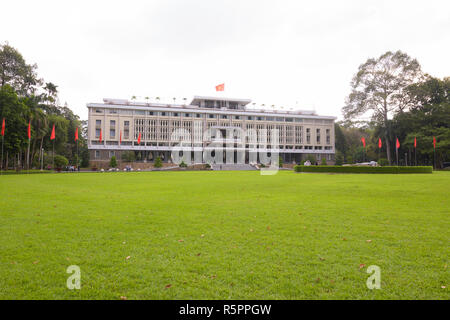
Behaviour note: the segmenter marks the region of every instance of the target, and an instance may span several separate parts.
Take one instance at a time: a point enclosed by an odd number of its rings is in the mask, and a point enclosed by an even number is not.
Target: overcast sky
[[[134,95],[140,100],[146,97],[177,98],[181,103],[183,96],[189,99],[194,95],[216,95],[215,85],[225,83],[225,96],[251,99],[258,104],[282,106],[286,109],[314,109],[320,114],[341,117],[341,109],[350,90],[349,84],[358,67],[370,57],[377,57],[388,50],[395,51],[399,49],[418,59],[424,71],[436,77],[450,76],[450,1],[411,1],[318,1],[210,0],[112,1],[62,1],[13,1],[1,2],[0,42],[7,41],[23,54],[28,63],[37,63],[39,76],[58,85],[60,100],[67,103],[83,120],[87,118],[86,102],[101,102],[103,97],[129,99]]]

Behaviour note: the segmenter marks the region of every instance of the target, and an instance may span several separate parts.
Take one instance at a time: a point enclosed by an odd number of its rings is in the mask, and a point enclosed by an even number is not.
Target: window
[[[326,143],[329,144],[331,143],[330,129],[326,129]]]
[[[191,114],[190,113],[186,113],[185,112],[184,117],[191,117]]]
[[[172,116],[177,117],[179,116],[179,113],[178,112],[174,112],[172,115]]]
[[[103,109],[95,109],[95,113],[103,113]]]
[[[95,131],[95,137],[98,138],[99,138],[101,130],[101,120],[96,120]]]
[[[141,110],[136,110],[133,112],[137,115],[145,115],[145,111]]]
[[[118,114],[118,111],[115,109],[109,109],[109,114]]]
[[[160,112],[160,116],[166,116],[166,112]]]
[[[196,118],[202,118],[202,115],[198,113],[196,114]]]
[[[235,115],[234,118],[235,120],[239,120],[240,118],[240,116],[239,115]]]
[[[115,120],[110,120],[110,138],[115,138],[115,131],[116,133],[115,126],[115,122],[116,124]]]
[[[209,114],[209,118],[211,119],[215,118],[215,115],[213,114]]]
[[[109,158],[113,157],[114,155],[115,157],[115,151],[109,151]]]
[[[311,132],[310,128],[306,128],[306,143],[309,144],[311,143]]]
[[[95,150],[95,152],[94,156],[96,159],[100,158],[100,151],[99,150]]]
[[[316,129],[316,142],[319,143],[320,143],[321,139],[320,134],[320,129]]]
[[[285,121],[288,122],[293,122],[293,118],[285,118]]]
[[[153,111],[148,111],[148,115],[153,116],[155,115],[155,112]]]
[[[253,120],[253,116],[247,116],[247,120]]]
[[[264,117],[258,116],[257,119],[259,121],[264,121]]]
[[[221,115],[221,119],[228,119],[228,115]]]
[[[128,121],[124,121],[124,139],[129,139],[129,133],[130,127],[129,129],[130,122]]]

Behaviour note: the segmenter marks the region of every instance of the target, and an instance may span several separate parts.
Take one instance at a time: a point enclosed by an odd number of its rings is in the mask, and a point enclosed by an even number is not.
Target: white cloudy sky
[[[320,114],[341,116],[341,108],[350,89],[349,82],[360,64],[370,57],[376,57],[388,50],[394,51],[399,49],[418,59],[424,71],[438,77],[450,76],[450,1],[416,0],[398,1],[313,1],[217,0],[102,1],[24,1],[16,0],[1,3],[0,42],[7,41],[21,52],[29,63],[37,63],[39,75],[59,86],[61,103],[66,102],[84,120],[87,116],[86,102],[100,102],[104,97],[129,98],[136,96],[189,98],[195,95],[216,95],[214,86],[224,82],[227,96],[251,99],[260,104],[315,110]]]

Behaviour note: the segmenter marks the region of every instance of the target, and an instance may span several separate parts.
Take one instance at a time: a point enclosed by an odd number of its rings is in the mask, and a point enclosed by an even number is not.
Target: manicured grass
[[[262,176],[256,171],[244,172],[180,172],[78,173],[14,175],[0,177],[0,299],[118,299],[122,296],[134,299],[449,299],[450,173],[396,175],[352,174],[313,174],[284,171],[272,176]],[[381,267],[381,290],[371,290],[366,288],[367,268],[370,264]],[[68,265],[78,265],[81,269],[81,290],[67,290],[66,284]]]

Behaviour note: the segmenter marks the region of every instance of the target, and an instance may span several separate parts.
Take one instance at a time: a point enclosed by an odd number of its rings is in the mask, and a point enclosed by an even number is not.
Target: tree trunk
[[[41,137],[40,147],[39,152],[39,165],[41,162],[41,153],[42,153],[42,158],[43,156],[43,152],[40,151],[42,150],[43,142],[44,137]]]
[[[387,104],[387,100],[385,98],[384,103],[384,119],[385,135],[386,147],[386,151],[387,159],[390,166],[392,163],[391,157],[390,140],[390,132],[389,127],[387,111],[388,112]]]

